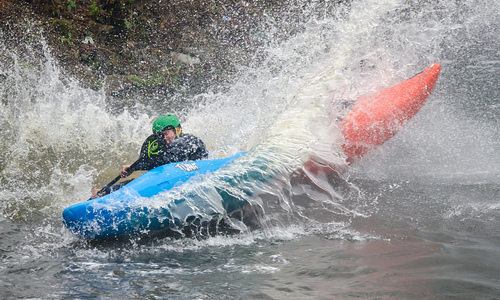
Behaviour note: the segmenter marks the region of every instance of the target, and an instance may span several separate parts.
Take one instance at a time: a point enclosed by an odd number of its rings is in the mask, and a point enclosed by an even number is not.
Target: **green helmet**
[[[157,118],[154,122],[152,127],[153,133],[156,133],[161,131],[165,129],[166,127],[170,126],[175,127],[171,129],[173,129],[176,127],[181,127],[180,123],[178,119],[175,115],[171,114],[166,114]]]

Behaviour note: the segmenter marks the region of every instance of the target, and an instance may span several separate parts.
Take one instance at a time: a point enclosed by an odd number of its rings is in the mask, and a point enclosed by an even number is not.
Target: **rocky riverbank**
[[[0,0],[0,32],[4,50],[13,51],[26,67],[42,68],[47,59],[43,52],[48,50],[65,75],[78,80],[84,85],[96,90],[105,89],[108,101],[115,107],[122,107],[136,95],[148,95],[152,105],[175,93],[198,93],[209,89],[222,88],[238,75],[238,67],[251,63],[259,57],[259,48],[271,43],[275,43],[301,29],[301,21],[312,16],[334,11],[338,0],[312,4],[307,1],[294,0],[284,1],[268,0],[252,1],[216,0],[199,1],[181,0]],[[3,63],[11,59],[0,53]]]

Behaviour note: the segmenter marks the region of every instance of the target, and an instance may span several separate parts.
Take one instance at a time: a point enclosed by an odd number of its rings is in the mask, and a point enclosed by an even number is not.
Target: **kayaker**
[[[182,127],[177,117],[172,114],[166,114],[157,118],[154,122],[152,127],[153,133],[143,143],[138,160],[131,165],[122,165],[119,173],[123,179],[135,171],[142,170],[149,170],[165,164],[182,161],[197,160],[208,158],[208,152],[203,141],[194,135],[182,133]],[[127,184],[130,180],[111,187],[109,191],[105,191],[102,195],[109,193]],[[95,197],[100,190],[97,189],[92,191],[92,196]]]
[[[127,169],[132,165],[124,165],[121,167],[120,174],[123,178],[129,176],[133,171],[142,170],[149,170],[162,165],[174,162],[203,159],[208,157],[208,153],[202,140],[193,135],[182,133],[181,125],[177,117],[172,114],[167,114],[159,117],[155,120],[152,127],[153,133],[145,141],[142,146],[139,159],[134,164],[133,170]]]

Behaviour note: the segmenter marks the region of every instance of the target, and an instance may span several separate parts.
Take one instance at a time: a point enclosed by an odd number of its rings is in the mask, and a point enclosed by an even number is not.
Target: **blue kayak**
[[[62,214],[64,223],[68,229],[77,235],[89,239],[102,239],[128,235],[170,230],[177,231],[194,222],[199,222],[209,216],[215,216],[228,211],[234,211],[244,206],[246,202],[225,191],[216,189],[216,197],[212,197],[213,187],[204,188],[199,186],[197,191],[186,192],[183,188],[188,181],[193,182],[202,180],[208,174],[222,170],[237,158],[245,154],[245,151],[227,158],[173,163],[161,166],[147,172],[118,190],[102,197],[73,205],[64,210]],[[218,180],[234,180],[234,178],[219,176]],[[220,201],[211,201],[206,199],[219,198],[224,200]],[[204,199],[198,199],[200,193],[207,195]],[[162,193],[172,193],[163,197]]]

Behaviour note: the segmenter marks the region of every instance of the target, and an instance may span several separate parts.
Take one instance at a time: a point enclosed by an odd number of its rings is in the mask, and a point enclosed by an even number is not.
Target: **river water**
[[[155,117],[139,100],[134,108],[118,114],[106,108],[105,94],[82,88],[75,79],[64,78],[43,40],[35,42],[45,50],[41,68],[30,68],[24,55],[1,43],[0,170],[0,298],[5,299],[157,299],[495,299],[500,297],[500,143],[499,125],[500,5],[497,1],[354,1],[337,16],[317,13],[302,21],[301,29],[283,41],[271,41],[280,24],[269,23],[268,42],[254,63],[243,67],[237,80],[223,93],[208,92],[194,97],[195,106],[172,111],[180,115],[184,130],[204,139],[213,157],[223,157],[238,151],[254,149],[253,154],[271,158],[268,167],[276,172],[275,178],[256,186],[247,201],[265,208],[260,228],[229,236],[222,234],[206,239],[137,239],[105,243],[91,243],[78,239],[65,229],[60,218],[63,209],[88,198],[91,189],[114,178],[120,164],[133,160]],[[339,130],[331,120],[340,119],[357,98],[406,79],[434,62],[442,63],[442,73],[426,107],[396,137],[349,168],[344,161]],[[301,163],[313,156],[338,169],[340,178],[301,173]],[[311,1],[303,9],[319,8],[323,3]],[[158,199],[168,202],[168,195]]]

